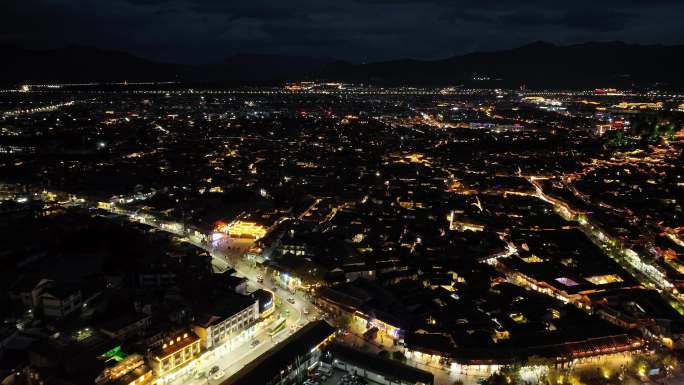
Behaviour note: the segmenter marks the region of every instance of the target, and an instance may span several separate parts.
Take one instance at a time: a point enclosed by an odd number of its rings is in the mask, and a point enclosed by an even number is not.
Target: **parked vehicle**
[[[364,332],[363,337],[368,340],[373,340],[377,338],[378,333],[379,329],[376,327],[372,327]]]

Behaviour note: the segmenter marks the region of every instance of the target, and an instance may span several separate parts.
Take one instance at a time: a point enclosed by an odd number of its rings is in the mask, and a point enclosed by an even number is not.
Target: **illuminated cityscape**
[[[476,383],[504,373],[534,382],[565,377],[589,383],[597,372],[614,379],[678,378],[677,350],[684,345],[682,193],[682,95],[594,91],[560,92],[359,86],[347,83],[322,93],[317,83],[246,89],[190,90],[182,88],[101,91],[99,86],[2,93],[8,112],[2,120],[2,204],[7,314],[3,337],[6,357],[19,365],[14,376],[46,382],[139,384],[224,383],[311,383],[347,373],[364,373],[366,380],[394,378],[403,383]],[[73,355],[79,357],[77,371],[71,369]]]
[[[239,2],[227,5],[209,0],[145,1],[119,0],[95,6],[82,1],[9,4],[0,19],[6,26],[0,40],[0,160],[0,384],[9,385],[684,385],[684,79],[681,66],[681,7],[677,2],[545,4],[534,2],[472,4],[433,1]]]

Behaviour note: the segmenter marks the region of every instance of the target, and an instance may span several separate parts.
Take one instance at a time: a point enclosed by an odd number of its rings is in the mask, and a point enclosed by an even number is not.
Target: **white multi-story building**
[[[227,341],[231,338],[238,336],[256,323],[259,318],[259,309],[258,300],[249,297],[236,295],[227,300],[217,304],[212,304],[212,311],[199,317],[197,317],[193,325],[194,332],[200,337],[203,349],[211,349]]]

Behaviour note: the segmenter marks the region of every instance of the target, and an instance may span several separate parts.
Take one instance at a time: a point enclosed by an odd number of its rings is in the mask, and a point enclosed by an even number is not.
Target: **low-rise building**
[[[150,271],[141,272],[137,274],[137,282],[140,288],[144,289],[159,288],[163,289],[172,287],[177,284],[177,277],[175,273],[168,271],[154,271],[150,270]]]
[[[340,344],[333,344],[329,350],[333,360],[333,367],[370,380],[374,383],[386,385],[432,385],[434,382],[434,374],[401,363],[397,361],[379,357],[377,355],[359,351]]]
[[[231,295],[230,298],[223,297],[221,301],[212,303],[211,308],[204,311],[201,315],[197,317],[193,325],[193,330],[200,338],[202,347],[206,349],[210,349],[225,342],[230,338],[238,336],[257,322],[259,318],[259,303],[258,299],[239,295]]]
[[[261,320],[263,320],[271,316],[275,312],[274,296],[272,292],[267,290],[262,289],[258,289],[249,295],[259,301],[259,316]]]
[[[148,353],[148,363],[157,376],[161,376],[179,368],[199,357],[201,349],[200,346],[200,338],[191,331],[185,330],[172,334],[163,340],[162,344]]]
[[[22,277],[15,283],[9,292],[10,299],[20,302],[26,307],[32,309],[40,307],[40,296],[46,288],[52,284],[51,280],[42,278]]]
[[[115,339],[122,340],[127,338],[133,335],[140,334],[146,330],[151,325],[151,316],[143,313],[127,313],[108,321],[101,325],[100,330],[103,334]]]
[[[151,384],[154,379],[154,374],[152,370],[147,365],[143,365],[127,373],[121,377],[105,384],[109,385],[142,385]]]
[[[83,300],[80,288],[64,285],[50,287],[42,292],[40,296],[40,305],[44,316],[50,318],[61,318],[66,316],[81,308],[83,304]]]

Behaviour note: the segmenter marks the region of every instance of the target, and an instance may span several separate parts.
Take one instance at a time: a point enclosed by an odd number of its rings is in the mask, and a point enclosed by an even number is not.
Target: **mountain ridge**
[[[148,59],[123,51],[105,50],[94,47],[72,45],[62,48],[46,50],[33,50],[11,45],[0,46],[0,50],[11,60],[0,61],[0,83],[9,84],[45,82],[177,81],[194,83],[241,84],[280,84],[287,81],[314,79],[370,83],[382,85],[459,85],[475,87],[517,87],[523,84],[530,88],[645,87],[660,83],[665,88],[684,89],[684,75],[678,65],[684,58],[684,45],[643,45],[620,42],[589,42],[570,45],[558,45],[541,40],[507,50],[474,52],[435,60],[401,59],[359,64],[328,57],[313,57],[296,55],[246,54],[232,55],[217,63],[203,64],[183,64],[163,62]]]

